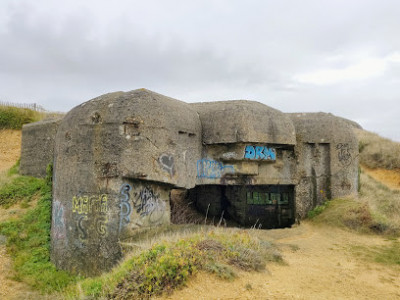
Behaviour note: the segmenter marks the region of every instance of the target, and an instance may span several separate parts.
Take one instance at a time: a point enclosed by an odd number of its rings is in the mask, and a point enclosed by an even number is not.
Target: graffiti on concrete
[[[352,161],[351,150],[352,150],[348,143],[340,143],[338,144],[337,144],[336,148],[338,151],[338,159],[340,163],[344,166],[348,166],[350,165]]]
[[[66,236],[65,218],[64,215],[64,206],[57,200],[56,199],[53,203],[53,225],[53,234],[54,238],[59,239],[64,239]]]
[[[163,169],[168,172],[171,176],[173,176],[175,172],[174,169],[174,157],[171,155],[166,154],[162,154],[159,158],[159,162]]]
[[[107,234],[107,227],[108,219],[107,215],[108,209],[108,199],[106,194],[100,194],[102,195],[79,196],[74,196],[72,199],[72,212],[78,215],[77,223],[76,223],[78,230],[80,239],[84,240],[93,234],[97,234],[98,236],[103,237]]]
[[[77,224],[79,232],[79,238],[83,240],[85,240],[87,237],[87,233],[84,225],[83,224],[84,221],[87,221],[88,217],[84,215],[80,216],[78,221]]]
[[[108,209],[107,203],[108,201],[106,193],[101,195],[85,196],[78,196],[80,197],[74,196],[72,199],[72,204],[73,212],[82,215],[80,214],[84,214],[86,215],[93,212],[94,213],[107,213]]]
[[[201,159],[197,161],[197,177],[200,178],[206,178],[215,179],[220,178],[225,174],[231,174],[235,172],[234,166],[230,165],[225,165],[221,162],[213,160],[205,159]]]
[[[154,193],[152,189],[148,187],[144,187],[139,193],[137,197],[134,202],[134,207],[137,213],[142,217],[148,217],[149,223],[156,223],[161,220],[164,214],[166,209],[165,202],[161,200],[159,194]]]
[[[107,228],[108,218],[105,216],[100,216],[96,218],[95,223],[95,227],[98,234],[99,235],[103,237],[107,234]]]
[[[131,208],[130,201],[130,194],[129,194],[132,189],[132,187],[128,184],[124,184],[121,186],[120,193],[120,205],[119,203],[120,209],[120,219],[119,230],[121,231],[124,225],[128,224],[130,221]]]
[[[244,158],[253,160],[270,160],[275,161],[276,159],[276,150],[273,148],[269,148],[265,146],[255,146],[247,145],[245,148]]]

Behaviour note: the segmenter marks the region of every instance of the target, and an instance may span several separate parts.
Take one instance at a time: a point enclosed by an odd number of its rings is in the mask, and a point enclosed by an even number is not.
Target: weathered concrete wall
[[[201,146],[201,127],[198,114],[185,103],[147,90],[142,89],[124,93],[120,92],[104,95],[84,103],[70,111],[60,124],[56,139],[53,192],[52,261],[60,268],[87,275],[94,275],[111,268],[121,256],[120,241],[134,234],[136,228],[169,223],[169,190],[173,187],[194,188],[196,175],[196,162],[200,156]]]
[[[191,104],[196,110],[199,113],[203,129],[203,143],[210,144],[249,142],[279,144],[287,144],[294,145],[296,142],[294,126],[288,116],[277,110],[255,101],[220,101],[218,102],[208,102]]]
[[[209,184],[238,185],[244,184],[251,185],[276,184],[296,184],[296,161],[293,146],[288,146],[257,143],[237,143],[235,144],[225,144],[205,145],[203,149],[203,157],[197,163],[197,176],[196,185],[202,185]]]
[[[209,184],[238,185],[243,184],[293,184],[296,171],[293,146],[296,142],[295,130],[292,122],[288,116],[277,110],[257,102],[251,101],[220,101],[222,102],[199,103],[191,104],[199,113],[203,129],[203,141],[204,145],[201,159],[197,163],[197,179],[196,184],[200,185]]]
[[[46,168],[48,164],[53,162],[54,156],[54,148],[57,129],[61,121],[60,117],[59,119],[46,120],[24,125],[22,131],[21,159],[20,164],[20,173],[23,175],[27,175],[37,177],[46,177]]]
[[[298,160],[298,169],[299,183],[296,187],[296,209],[297,213],[300,217],[304,217],[309,210],[328,199],[352,195],[356,195],[358,190],[358,141],[349,123],[331,114],[323,113],[295,113],[289,115],[295,124],[297,140],[296,153]]]

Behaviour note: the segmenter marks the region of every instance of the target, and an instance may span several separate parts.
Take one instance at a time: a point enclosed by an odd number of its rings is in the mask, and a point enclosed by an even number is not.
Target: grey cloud
[[[389,128],[400,125],[394,115],[377,112],[376,103],[383,110],[398,111],[400,65],[392,64],[381,77],[359,82],[347,82],[328,86],[316,86],[295,81],[296,75],[326,68],[344,68],[355,63],[359,53],[381,58],[400,50],[400,38],[397,33],[400,23],[400,4],[396,1],[303,1],[173,1],[120,1],[111,5],[109,1],[57,2],[43,0],[14,2],[6,0],[0,4],[0,43],[0,98],[31,99],[52,110],[67,110],[81,102],[107,92],[145,87],[185,101],[196,101],[234,99],[253,99],[285,111],[327,111],[363,122],[365,127],[391,137],[399,136]]]

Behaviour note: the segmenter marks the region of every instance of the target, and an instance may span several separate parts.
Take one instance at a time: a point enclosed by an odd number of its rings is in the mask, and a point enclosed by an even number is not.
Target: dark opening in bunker
[[[270,228],[277,228],[290,227],[295,221],[294,189],[294,185],[231,185],[227,186],[217,185],[200,185],[189,191],[189,198],[191,202],[195,203],[197,209],[209,218],[214,218],[218,220],[222,216],[229,221],[233,221],[245,227]]]

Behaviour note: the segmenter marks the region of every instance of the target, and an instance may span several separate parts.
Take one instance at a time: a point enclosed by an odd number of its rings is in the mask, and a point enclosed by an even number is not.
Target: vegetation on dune
[[[63,271],[58,271],[50,261],[51,192],[51,183],[52,165],[48,167],[46,179],[39,179],[17,175],[18,165],[16,165],[7,173],[10,180],[0,186],[1,207],[27,203],[36,195],[39,199],[35,207],[30,209],[20,218],[0,223],[0,235],[7,236],[7,248],[14,262],[14,279],[28,284],[35,289],[46,293],[63,292],[55,297],[79,298],[83,295],[96,298],[101,297],[120,299],[145,298],[167,292],[171,292],[174,288],[184,285],[190,276],[201,270],[228,280],[233,279],[236,275],[235,269],[261,271],[268,261],[281,261],[282,259],[275,247],[268,242],[259,240],[249,231],[194,225],[174,225],[167,227],[153,229],[143,232],[135,242],[136,248],[123,263],[110,272],[98,277],[86,279],[71,275]]]
[[[365,166],[373,169],[377,168],[390,169],[388,170],[396,169],[400,169],[400,143],[394,142],[388,139],[379,136],[379,135],[366,131],[358,129],[354,129],[359,141],[360,163]]]
[[[8,106],[0,106],[0,129],[22,129],[23,124],[26,124],[38,121],[44,118],[44,114],[30,109],[24,108],[19,108]]]
[[[40,194],[43,187],[43,180],[32,177],[24,176],[19,176],[14,178],[11,182],[4,185],[0,190],[0,205],[7,208],[16,203],[22,201],[26,203],[30,202],[32,198],[36,195]]]
[[[400,234],[400,191],[394,191],[362,172],[361,177],[362,184],[359,198],[354,199],[348,198],[331,200],[309,212],[309,218],[314,224],[333,226],[366,234],[378,234],[389,238],[384,245],[369,247],[357,245],[353,245],[350,250],[355,255],[365,260],[382,264],[396,266],[400,266],[400,244],[399,240]]]
[[[225,229],[209,227],[202,227],[202,232],[189,235],[178,240],[166,241],[155,244],[148,249],[137,253],[129,258],[125,262],[110,273],[99,277],[85,280],[79,286],[86,296],[111,298],[112,299],[138,299],[147,298],[164,293],[170,292],[174,289],[185,284],[190,277],[200,271],[205,271],[227,280],[233,279],[236,275],[235,268],[249,271],[254,270],[259,271],[265,269],[266,263],[271,261],[280,262],[282,258],[276,248],[268,242],[257,239],[247,231],[242,231],[231,229]]]
[[[367,247],[358,245],[351,246],[351,251],[357,256],[366,260],[366,261],[370,261],[386,265],[395,266],[400,266],[400,242],[397,240],[387,240],[385,245],[371,247]]]
[[[376,233],[391,236],[400,236],[400,192],[391,190],[364,173],[361,174],[362,185],[359,198],[355,199],[349,198],[331,200],[309,212],[308,217],[315,223],[345,228],[364,233]]]
[[[26,214],[18,219],[0,223],[0,234],[7,237],[7,248],[14,262],[14,271],[13,278],[18,281],[22,281],[43,292],[51,292],[61,290],[72,282],[76,281],[76,277],[72,276],[65,272],[56,270],[55,266],[50,261],[50,235],[51,213],[51,183],[49,179],[39,179],[22,176],[16,176],[11,182],[4,185],[0,188],[0,197],[2,206],[7,206],[18,203],[28,202],[34,195],[38,195],[39,199],[37,205],[33,208],[28,210]]]

